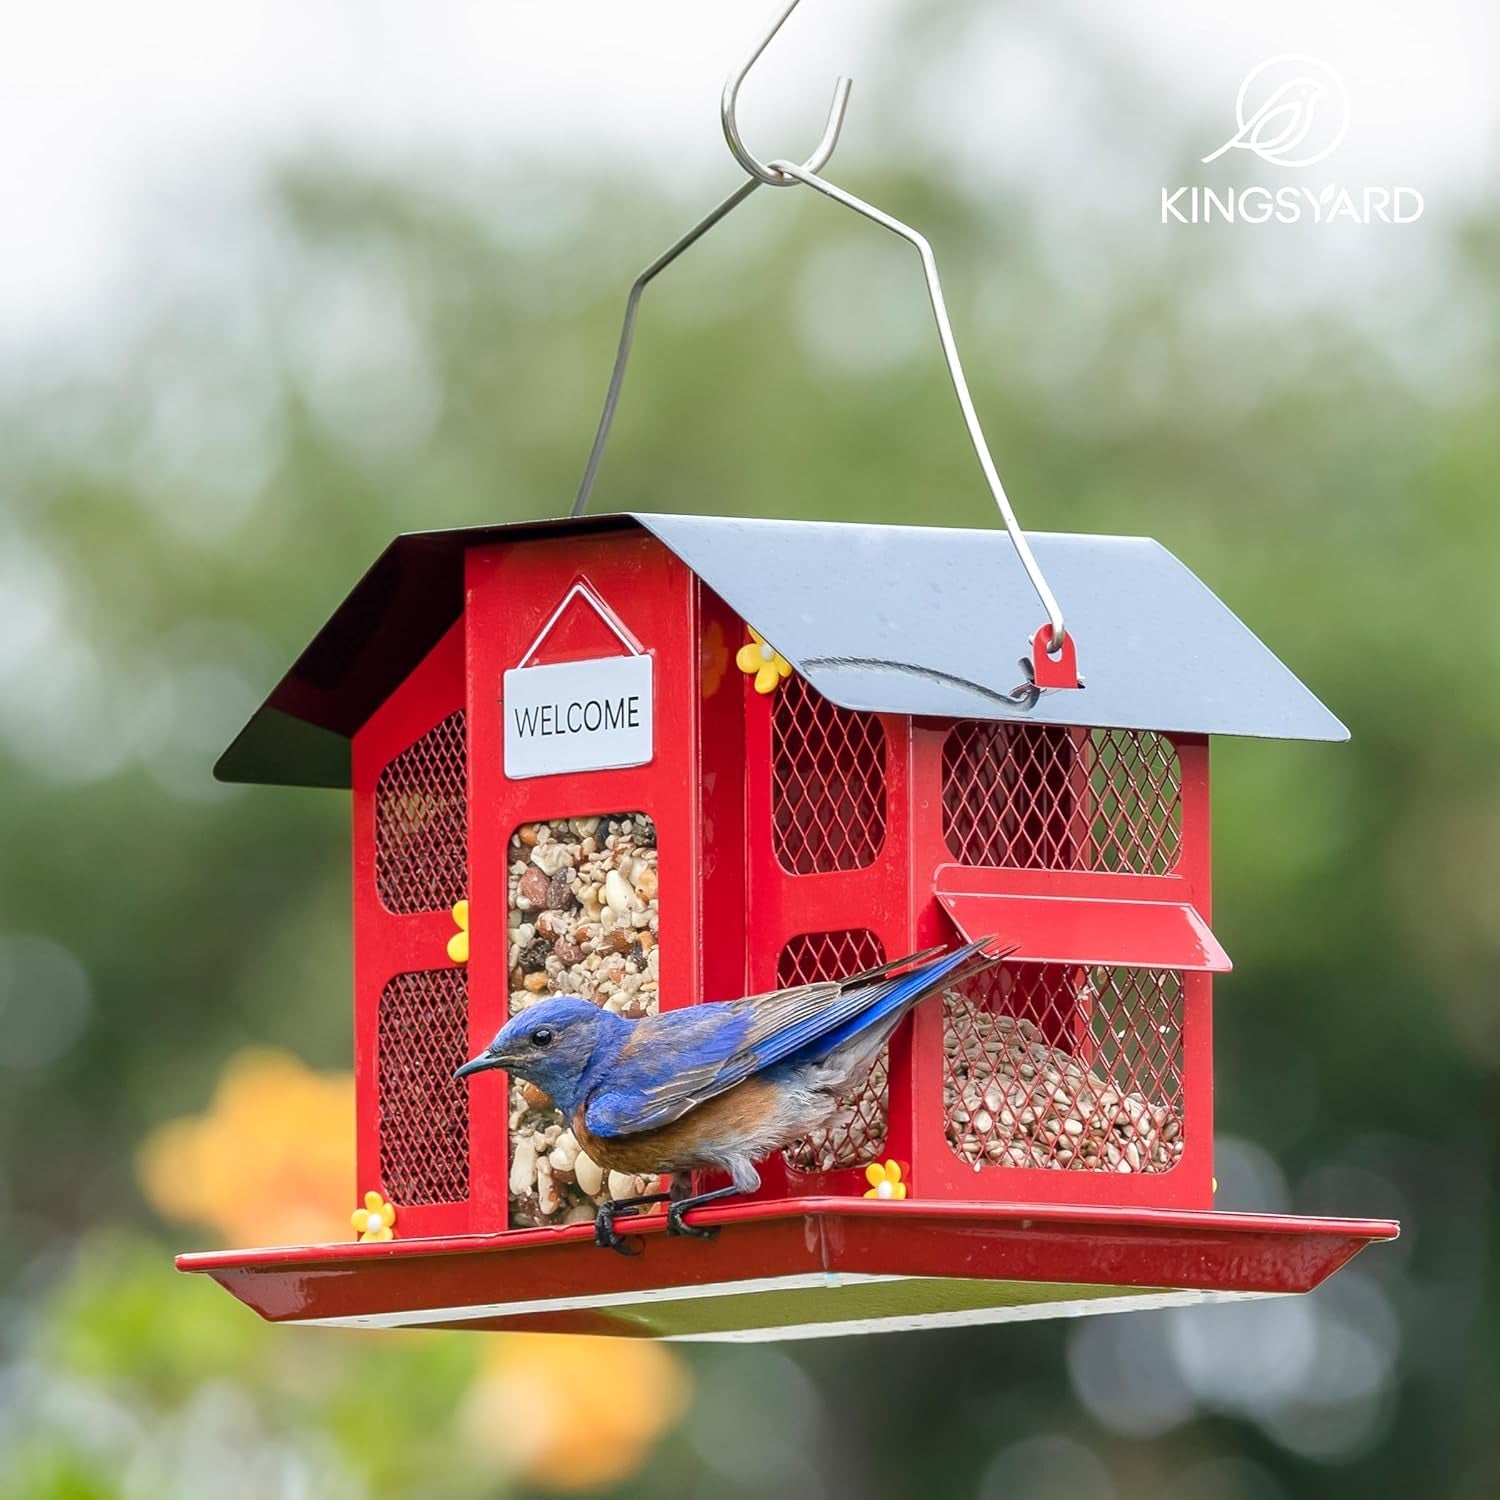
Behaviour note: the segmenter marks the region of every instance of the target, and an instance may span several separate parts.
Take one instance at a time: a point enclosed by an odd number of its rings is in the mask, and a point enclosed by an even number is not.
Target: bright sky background
[[[208,5],[181,0],[51,0],[7,7],[0,39],[0,340],[19,345],[77,327],[122,293],[120,271],[166,204],[186,205],[268,162],[320,146],[369,165],[524,157],[528,162],[607,157],[642,176],[680,180],[693,202],[735,180],[715,119],[721,80],[768,15],[765,0],[588,0],[524,5],[504,0],[217,0]],[[1234,93],[1247,68],[1276,51],[1309,51],[1344,75],[1354,102],[1354,127],[1336,162],[1341,180],[1407,182],[1423,190],[1435,225],[1493,179],[1500,131],[1500,9],[1488,0],[1426,0],[1426,4],[1281,0],[1048,0],[1044,9],[954,0],[926,11],[935,36],[964,33],[961,43],[938,44],[926,101],[900,95],[900,64],[880,44],[913,11],[908,0],[806,0],[747,87],[743,113],[749,141],[767,156],[805,151],[818,132],[835,72],[857,78],[842,168],[879,140],[882,113],[896,105],[903,132],[927,132],[981,179],[987,170],[1065,199],[1100,165],[1146,226],[1156,224],[1156,186],[1168,180],[1159,137],[1134,140],[1130,115],[1101,124],[1074,99],[1069,49],[1094,48],[1146,79],[1186,141],[1216,120],[1208,151],[1231,129]]]

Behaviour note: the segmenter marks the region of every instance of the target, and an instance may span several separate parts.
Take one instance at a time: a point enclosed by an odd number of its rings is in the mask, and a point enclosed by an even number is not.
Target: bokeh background
[[[1401,1217],[1406,1231],[1306,1299],[1003,1328],[724,1350],[437,1334],[352,1335],[268,1328],[214,1287],[171,1271],[176,1248],[345,1236],[352,1202],[347,811],[339,795],[216,786],[210,762],[393,531],[561,513],[571,500],[603,394],[624,290],[635,270],[737,179],[716,132],[717,89],[763,19],[761,4],[394,4],[62,0],[6,15],[0,63],[0,1376],[0,1498],[35,1500],[697,1493],[1178,1500],[1500,1493],[1492,1192],[1500,1057],[1500,609],[1500,216],[1497,16],[1481,2],[1172,5],[1163,0],[809,0],[745,90],[745,130],[763,155],[804,154],[819,131],[833,72],[857,75],[849,128],[830,173],[931,234],[990,441],[1028,526],[1155,535],[1203,576],[1353,728],[1349,747],[1225,743],[1216,751],[1217,929],[1238,962],[1217,1007],[1220,1206]],[[903,246],[806,192],[766,190],[652,291],[598,506],[983,525],[994,517],[945,383],[915,264]],[[1244,156],[1197,165],[1229,132],[1238,80],[1263,56],[1313,52],[1343,73],[1355,107],[1348,142],[1305,180],[1415,186],[1427,208],[1409,225],[1162,225],[1163,185],[1303,180]]]

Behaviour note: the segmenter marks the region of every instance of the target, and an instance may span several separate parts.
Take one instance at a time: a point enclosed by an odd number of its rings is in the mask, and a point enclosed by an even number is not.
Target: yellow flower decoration
[[[449,938],[447,945],[447,954],[451,961],[457,964],[464,964],[468,962],[470,954],[469,917],[469,903],[467,899],[458,901],[452,908],[452,917],[459,930]]]
[[[770,694],[792,671],[791,664],[771,647],[753,627],[747,627],[752,638],[751,642],[741,647],[736,657],[736,664],[743,673],[754,676],[755,690],[761,694]]]
[[[396,1217],[396,1207],[384,1200],[378,1191],[369,1191],[364,1196],[364,1207],[356,1210],[351,1217],[351,1226],[356,1232],[359,1243],[389,1241],[394,1237],[393,1227]]]
[[[888,1160],[884,1163],[870,1163],[865,1170],[866,1181],[871,1185],[863,1197],[887,1200],[901,1200],[907,1197],[907,1186],[902,1180],[901,1166],[895,1160]]]

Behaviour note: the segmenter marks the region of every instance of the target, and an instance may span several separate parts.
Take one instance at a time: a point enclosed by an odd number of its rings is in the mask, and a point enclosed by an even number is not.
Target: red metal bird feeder
[[[1087,688],[1013,695],[997,640],[1025,638],[1025,577],[1002,533],[640,515],[413,535],[392,544],[225,755],[218,772],[238,781],[353,787],[358,1183],[396,1208],[390,1241],[183,1256],[270,1319],[360,1326],[443,1325],[740,1338],[945,1324],[1308,1289],[1394,1225],[1212,1213],[1212,975],[1229,964],[1210,927],[1209,734],[1342,739],[1343,728],[1183,566],[1150,540],[1036,535],[1036,555],[1077,606],[1070,629],[1090,648]],[[826,1130],[770,1163],[755,1200],[702,1215],[724,1229],[714,1243],[667,1239],[658,1214],[640,1221],[645,1253],[627,1260],[593,1245],[591,1180],[542,1102],[454,1082],[453,1071],[490,1039],[515,1004],[573,991],[633,1015],[848,973],[906,951],[994,931],[1020,948],[1000,971],[918,1009],[867,1088]],[[906,1199],[866,1198],[869,1164],[901,1165]],[[467,952],[452,910],[467,901]]]
[[[724,129],[750,180],[644,271],[633,289],[600,428],[571,521],[404,535],[386,551],[224,755],[224,779],[353,789],[358,1184],[371,1200],[364,1242],[182,1256],[270,1320],[348,1326],[453,1326],[742,1340],[992,1321],[1309,1290],[1395,1224],[1213,1213],[1211,978],[1230,964],[1210,925],[1209,735],[1342,740],[1346,731],[1198,580],[1151,540],[1021,533],[973,412],[929,245],[919,234],[818,176],[834,148],[849,90],[841,80],[823,142],[804,164],[760,162],[743,147],[732,111],[748,62],[725,91]],[[915,245],[963,415],[1004,532],[651,516],[582,517],[619,396],[641,292],[653,276],[762,185],[808,185]],[[766,1166],[757,1196],[698,1216],[723,1230],[713,1242],[667,1238],[662,1213],[632,1221],[644,1253],[624,1258],[594,1246],[594,1204],[648,1185],[605,1177],[542,1097],[523,1087],[471,1089],[452,1075],[519,1008],[546,994],[577,993],[631,1017],[851,973],[920,948],[992,933],[1018,948],[1006,965],[919,1007],[833,1123]],[[1073,607],[1067,628],[1049,579]]]

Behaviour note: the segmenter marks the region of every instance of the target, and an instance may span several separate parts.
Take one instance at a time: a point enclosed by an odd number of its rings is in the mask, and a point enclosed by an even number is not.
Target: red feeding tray
[[[723,1226],[715,1242],[668,1238],[660,1213],[637,1222],[643,1253],[629,1258],[598,1249],[588,1225],[442,1239],[194,1254],[178,1258],[180,1269],[208,1274],[269,1321],[339,1327],[454,1327],[726,1341],[760,1341],[1015,1321],[1310,1291],[1370,1243],[1395,1238],[1394,1222],[1154,1210],[1068,1209],[1051,1206],[804,1198],[703,1211],[694,1220]]]

